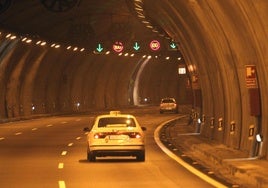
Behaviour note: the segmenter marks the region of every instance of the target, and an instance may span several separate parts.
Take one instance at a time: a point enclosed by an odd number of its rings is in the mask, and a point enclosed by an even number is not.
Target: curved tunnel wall
[[[165,20],[158,19],[153,20],[158,23],[174,39],[179,42],[187,65],[196,68],[190,71],[192,75],[197,75],[202,92],[203,102],[201,111],[206,117],[206,121],[203,127],[202,134],[218,141],[232,147],[248,151],[249,156],[255,156],[256,142],[255,135],[259,134],[263,135],[264,141],[264,146],[262,154],[266,155],[267,151],[267,145],[268,131],[267,127],[268,121],[267,112],[268,114],[267,99],[268,92],[267,83],[268,62],[267,53],[268,55],[267,41],[268,25],[266,21],[268,18],[268,1],[246,1],[242,0],[234,1],[230,0],[222,1],[206,0],[208,1],[168,1],[161,0],[145,2],[145,9],[151,18],[161,18],[165,17]],[[258,84],[254,86],[255,92],[247,84],[247,74],[252,74],[246,72],[247,64],[256,69],[257,77]],[[215,122],[214,126],[210,126],[210,118],[214,118]],[[235,130],[232,129],[231,123],[235,123]],[[252,113],[255,109],[260,113]],[[260,108],[257,103],[261,104]]]
[[[193,89],[202,93],[202,103],[199,110],[200,114],[205,115],[206,120],[202,126],[203,135],[231,147],[247,151],[250,156],[254,156],[256,147],[255,135],[259,133],[263,135],[263,154],[267,156],[268,118],[266,114],[268,113],[267,100],[268,89],[267,85],[268,59],[267,35],[268,29],[267,19],[268,1],[232,0],[219,1],[211,0],[198,1],[194,0],[186,1],[148,0],[144,2],[146,14],[162,27],[171,38],[177,41],[185,59],[192,81],[198,79],[198,87]],[[71,52],[61,49],[43,48],[22,43],[17,39],[11,41],[0,35],[0,119],[13,117],[28,116],[34,114],[45,114],[82,111],[90,109],[113,108],[129,105],[133,105],[130,93],[136,66],[140,58],[135,58],[128,62],[123,62],[121,57],[116,56],[110,57]],[[162,65],[157,65],[158,61],[154,64],[150,60],[141,77],[139,95],[149,96],[153,103],[159,103],[158,99],[165,95],[177,95],[178,90],[176,77],[177,71],[173,66],[167,66],[171,76],[160,71]],[[248,87],[246,68],[247,64],[254,68],[257,82],[253,91]],[[170,87],[165,84],[170,77],[172,81]],[[215,119],[212,127],[211,118]],[[236,127],[232,130],[231,122]],[[252,113],[255,109],[260,112]]]
[[[111,109],[129,106],[133,106],[133,89],[137,71],[141,65],[146,59],[139,56],[129,57],[114,55],[96,55],[91,52],[83,52],[68,50],[63,47],[57,49],[46,46],[40,46],[33,44],[24,43],[19,38],[12,40],[5,38],[2,34],[0,49],[0,85],[1,89],[0,98],[1,103],[0,108],[0,118],[3,119],[45,114],[55,114],[81,112],[98,109]],[[139,83],[139,97],[144,93],[151,99],[150,104],[159,104],[160,98],[171,94],[175,96],[178,91],[177,64],[160,61],[156,59],[147,59],[148,63],[142,73]]]

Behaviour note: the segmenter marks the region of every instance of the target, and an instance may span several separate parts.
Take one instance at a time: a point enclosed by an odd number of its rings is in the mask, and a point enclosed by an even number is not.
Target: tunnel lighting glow
[[[56,44],[54,42],[51,46],[51,47],[55,47]]]
[[[27,43],[31,43],[33,41],[31,39],[27,39],[26,42]]]
[[[9,38],[11,35],[12,34],[8,34],[7,33],[6,38]]]
[[[41,46],[47,45],[46,44],[45,40],[44,42],[41,43]]]
[[[156,54],[155,58],[157,59],[158,57]]]
[[[54,48],[60,48],[60,45],[58,44],[54,46],[56,47]]]
[[[138,11],[143,11],[143,9],[138,7],[135,7],[135,10]]]
[[[110,54],[110,51],[106,51],[105,53],[106,55]]]
[[[262,142],[263,138],[262,139],[262,135],[258,134],[256,136],[256,141],[258,142]]]
[[[67,49],[68,50],[70,50],[72,46],[68,46]]]
[[[145,20],[143,20],[142,23],[147,24],[151,23]]]
[[[152,29],[152,32],[158,33],[158,30],[154,29]]]
[[[143,55],[143,58],[146,58],[146,55]]]
[[[180,57],[176,59],[178,59],[180,62],[181,58],[182,57]]]
[[[135,54],[134,53],[129,56],[134,57]]]
[[[136,12],[138,16],[138,17],[143,18],[145,18],[144,14],[140,12]]]
[[[83,52],[85,49],[85,48],[83,48],[79,50],[81,51],[79,52]]]
[[[143,7],[138,3],[136,2],[134,3],[135,7],[140,8],[142,9]]]
[[[17,36],[13,35],[9,38],[12,40],[17,38]]]
[[[184,67],[179,67],[178,69],[178,73],[179,75],[183,75],[186,74],[186,68]]]
[[[119,53],[118,56],[122,56],[122,53]]]
[[[12,40],[18,38],[16,36],[9,33],[9,34],[6,35],[6,38],[10,38]]]
[[[164,58],[167,60],[168,60],[171,58],[169,57]]]
[[[22,40],[23,42],[27,40],[27,38],[25,36]]]
[[[41,43],[40,39],[39,41],[36,42],[36,45],[42,44]]]
[[[194,71],[194,69],[193,65],[189,65],[188,68],[189,71],[192,72]]]
[[[135,6],[134,10],[135,9],[137,11],[144,11],[142,6]]]
[[[147,59],[151,59],[152,57],[150,54],[147,58]]]
[[[73,51],[77,51],[78,49],[78,47],[74,47]]]
[[[138,17],[142,18],[146,18],[144,17],[146,16],[138,14]]]
[[[126,53],[125,52],[124,56],[128,56],[130,54]]]
[[[146,25],[146,27],[152,29],[154,27],[151,25]]]

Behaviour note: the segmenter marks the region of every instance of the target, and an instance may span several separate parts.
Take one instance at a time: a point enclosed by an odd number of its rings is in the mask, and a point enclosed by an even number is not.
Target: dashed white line
[[[73,146],[73,143],[69,143],[68,145],[69,147]]]
[[[77,137],[76,140],[80,140],[81,138],[82,137]]]
[[[0,137],[0,141],[4,140],[5,138],[4,137]]]
[[[17,135],[15,136],[20,135],[22,134],[22,132],[18,132],[14,134]]]
[[[63,156],[67,155],[67,151],[62,151],[61,155]]]
[[[50,127],[54,125],[51,124],[47,124],[49,125],[46,125],[46,127]]]
[[[65,182],[61,180],[59,182],[58,180],[59,188],[65,188],[66,186],[65,187]]]
[[[39,128],[33,128],[32,131],[35,131]]]
[[[58,165],[58,169],[63,169],[64,167],[64,163],[59,163]]]
[[[62,124],[66,124],[68,122],[64,121],[62,122],[60,123]]]
[[[76,119],[76,121],[81,121],[80,117],[79,119]]]

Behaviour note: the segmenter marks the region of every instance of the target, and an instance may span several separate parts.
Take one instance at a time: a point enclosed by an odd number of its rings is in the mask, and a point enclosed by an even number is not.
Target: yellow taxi
[[[93,128],[85,127],[84,131],[88,132],[87,137],[87,159],[90,161],[95,161],[96,157],[119,156],[134,156],[139,161],[145,161],[145,145],[144,141],[145,137],[144,132],[146,128],[140,126],[137,120],[133,115],[127,114],[123,114],[119,111],[110,111],[110,113],[97,116],[92,127]]]

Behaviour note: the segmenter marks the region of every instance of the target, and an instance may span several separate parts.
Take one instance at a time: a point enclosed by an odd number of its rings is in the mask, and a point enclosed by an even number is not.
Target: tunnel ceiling
[[[150,40],[156,37],[164,38],[163,34],[159,35],[159,32],[153,32],[144,25],[137,15],[134,2],[129,0],[74,0],[2,0],[0,3],[0,27],[4,29],[33,37],[40,38],[54,42],[66,43],[66,45],[74,45],[88,48],[96,46],[96,44],[104,41],[108,43],[120,40],[127,44],[136,41],[143,41]],[[140,7],[139,3],[142,3],[137,0],[136,5]]]

